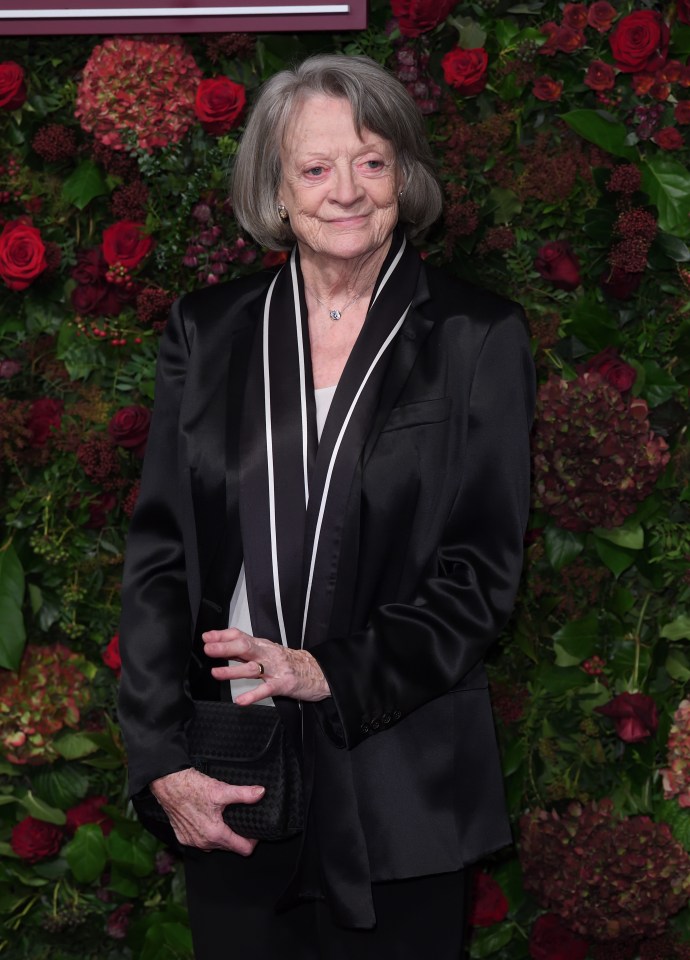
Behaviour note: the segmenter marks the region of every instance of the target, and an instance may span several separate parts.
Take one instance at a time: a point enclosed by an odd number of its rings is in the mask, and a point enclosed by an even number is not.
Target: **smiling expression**
[[[327,258],[350,259],[369,255],[386,246],[398,219],[398,194],[403,185],[401,171],[396,163],[392,143],[363,127],[360,138],[355,128],[349,101],[316,94],[303,101],[293,113],[281,151],[282,177],[278,194],[279,201],[287,208],[291,226],[299,245]]]

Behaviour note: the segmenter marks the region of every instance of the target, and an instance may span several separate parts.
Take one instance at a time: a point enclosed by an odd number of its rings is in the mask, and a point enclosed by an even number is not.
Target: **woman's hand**
[[[232,803],[255,803],[263,797],[265,790],[262,786],[239,786],[229,785],[209,777],[192,768],[161,777],[151,782],[150,789],[167,813],[180,844],[207,850],[221,849],[231,851],[243,856],[250,856],[258,841],[241,836],[229,828],[222,819],[223,808]]]
[[[248,678],[263,680],[256,688],[237,697],[236,703],[245,706],[271,696],[283,696],[306,701],[320,701],[330,696],[330,688],[315,658],[307,651],[290,649],[266,639],[252,637],[236,628],[222,630],[212,630],[202,635],[205,645],[205,652],[209,657],[227,660],[239,660],[244,662],[229,666],[220,666],[212,669],[213,676],[220,681]]]

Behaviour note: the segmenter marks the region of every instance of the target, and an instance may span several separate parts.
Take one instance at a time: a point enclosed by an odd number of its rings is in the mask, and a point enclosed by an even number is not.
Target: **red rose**
[[[670,32],[660,13],[648,9],[631,13],[620,20],[610,36],[609,41],[616,64],[619,70],[626,73],[653,72],[665,64],[668,51]]]
[[[108,835],[114,826],[113,821],[102,811],[102,807],[108,802],[106,796],[94,796],[86,799],[66,811],[66,829],[71,835],[81,826],[87,824],[99,824],[104,835]]]
[[[658,72],[657,79],[666,83],[675,83],[680,81],[683,75],[684,66],[679,60],[669,60],[662,69]]]
[[[585,84],[595,91],[604,91],[612,89],[615,85],[615,72],[612,66],[600,60],[594,60],[589,65],[584,81]]]
[[[563,22],[568,26],[577,30],[582,30],[587,26],[588,20],[588,9],[586,4],[578,3],[566,3],[563,9]]]
[[[61,416],[64,406],[63,402],[49,398],[40,398],[32,403],[27,422],[27,426],[31,433],[30,445],[35,448],[44,446],[52,430],[59,429],[61,422]]]
[[[665,150],[674,150],[681,149],[684,145],[684,140],[682,135],[679,130],[674,127],[665,127],[655,133],[652,139],[658,146]]]
[[[127,449],[131,449],[137,456],[143,456],[150,426],[151,414],[148,408],[138,405],[132,405],[121,409],[111,418],[108,428],[109,433],[113,441],[117,445]]]
[[[111,639],[102,654],[102,659],[105,665],[115,672],[119,678],[121,669],[121,661],[119,645],[119,633],[115,633]]]
[[[656,731],[658,724],[658,713],[655,701],[649,696],[639,693],[629,693],[625,692],[615,696],[612,700],[602,706],[596,708],[597,712],[609,717],[615,721],[616,732],[620,739],[627,743],[634,743],[646,739]]]
[[[457,47],[445,54],[441,62],[446,83],[460,92],[463,96],[473,96],[482,92],[487,81],[488,55],[482,47],[468,50]]]
[[[615,347],[609,346],[588,360],[584,367],[584,372],[598,372],[613,386],[622,393],[630,390],[636,379],[637,374],[634,368],[621,359]]]
[[[566,25],[561,25],[557,30],[553,41],[557,51],[565,53],[571,53],[577,51],[585,45],[585,37],[584,32]]]
[[[678,21],[686,25],[690,25],[690,0],[677,0],[676,10]]]
[[[638,73],[632,79],[632,86],[634,93],[638,96],[643,96],[650,93],[655,84],[655,80],[654,75],[646,73]]]
[[[391,0],[391,7],[393,15],[397,20],[401,35],[409,37],[417,37],[421,34],[429,31],[445,20],[456,5],[458,0],[406,0]]]
[[[213,135],[221,135],[227,133],[237,125],[246,103],[245,89],[243,85],[235,83],[227,77],[222,76],[214,78],[201,80],[197,89],[195,103],[195,112],[205,131]]]
[[[83,284],[75,287],[71,294],[71,301],[74,311],[81,316],[99,316],[103,315],[102,304],[108,290],[108,285],[104,283],[97,284]]]
[[[674,109],[674,117],[677,123],[685,125],[690,123],[690,101],[678,101]]]
[[[100,529],[107,523],[109,515],[117,505],[117,496],[111,492],[103,492],[88,504],[89,518],[85,525],[88,529]]]
[[[543,278],[550,281],[555,287],[565,290],[574,290],[581,282],[578,259],[567,242],[555,241],[542,246],[537,253],[534,263],[535,267]]]
[[[501,887],[491,875],[485,872],[476,872],[474,876],[473,885],[472,902],[470,916],[470,924],[475,927],[488,927],[503,920],[507,914],[509,905]]]
[[[540,54],[549,56],[554,55],[557,51],[556,39],[560,28],[554,21],[548,21],[539,28],[541,34],[547,38],[545,42],[539,49]]]
[[[603,34],[611,28],[613,21],[617,15],[615,8],[606,0],[598,0],[589,7],[587,21],[589,26]]]
[[[94,284],[103,279],[107,271],[107,265],[100,247],[79,250],[76,255],[77,263],[71,272],[71,276],[80,284]]]
[[[0,107],[9,110],[14,110],[21,106],[26,100],[26,89],[24,72],[21,66],[11,60],[0,63]]]
[[[47,267],[44,245],[39,230],[25,221],[18,220],[6,223],[0,236],[0,277],[10,289],[17,291],[25,290],[34,279],[40,275]]]
[[[130,914],[133,908],[133,903],[123,903],[110,914],[106,923],[106,929],[108,934],[115,939],[125,939],[130,921]]]
[[[106,262],[109,266],[119,264],[130,270],[135,268],[143,260],[153,247],[153,241],[151,237],[143,232],[144,224],[123,220],[116,223],[106,229],[103,233],[102,251]]]
[[[643,272],[633,272],[625,271],[618,267],[613,267],[611,271],[603,276],[600,281],[600,285],[605,294],[621,300],[629,300],[637,291],[643,278]]]
[[[59,826],[28,816],[21,821],[13,828],[11,838],[11,848],[17,856],[28,863],[33,864],[53,856],[59,852],[62,839],[62,831]]]
[[[588,943],[575,934],[564,925],[560,918],[552,914],[544,914],[538,918],[532,929],[529,942],[529,952],[532,960],[585,960],[589,947]]]
[[[563,82],[555,80],[548,76],[542,76],[535,79],[532,92],[535,97],[542,101],[555,101],[559,100],[563,89]]]
[[[663,102],[669,98],[671,91],[671,84],[655,82],[649,91],[651,96],[658,101]]]

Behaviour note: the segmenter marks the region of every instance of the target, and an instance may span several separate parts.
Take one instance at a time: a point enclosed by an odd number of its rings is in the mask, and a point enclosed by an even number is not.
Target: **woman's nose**
[[[362,190],[360,185],[351,166],[349,164],[336,168],[332,185],[331,198],[342,205],[351,205],[361,196]]]

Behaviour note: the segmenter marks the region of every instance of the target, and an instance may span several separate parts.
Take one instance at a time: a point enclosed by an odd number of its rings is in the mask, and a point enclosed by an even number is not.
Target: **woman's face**
[[[359,137],[356,131],[349,102],[344,99],[315,95],[303,101],[292,116],[281,151],[282,175],[277,199],[287,208],[292,229],[299,243],[320,255],[336,259],[351,259],[373,253],[387,242],[398,218],[398,193],[404,187],[391,142],[363,128]]]

